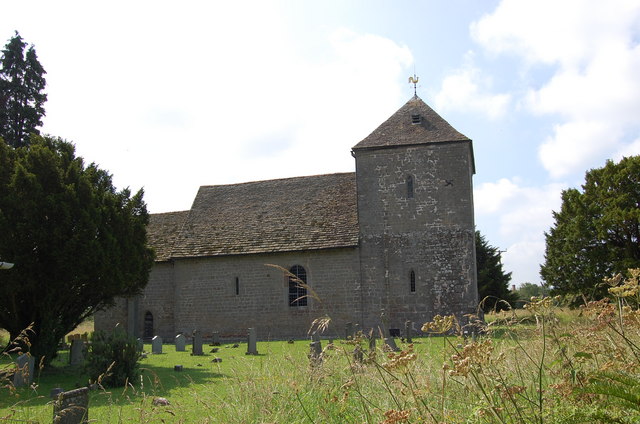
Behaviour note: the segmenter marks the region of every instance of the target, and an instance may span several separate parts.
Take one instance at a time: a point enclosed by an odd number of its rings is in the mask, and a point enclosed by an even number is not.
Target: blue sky
[[[561,189],[580,186],[588,169],[603,166],[606,160],[640,153],[640,1],[539,0],[465,1],[244,1],[240,2],[82,1],[24,1],[5,4],[0,19],[0,40],[8,40],[17,29],[26,41],[33,44],[47,73],[48,95],[43,131],[75,142],[78,154],[112,172],[117,187],[144,188],[150,212],[188,210],[199,186],[355,170],[350,150],[411,97],[414,89],[406,81],[415,71],[420,78],[417,94],[458,130],[473,140],[477,172],[474,183],[476,225],[492,245],[502,249],[505,269],[513,273],[513,283],[540,282],[538,272],[544,251],[544,233],[553,223],[551,211],[559,209]]]

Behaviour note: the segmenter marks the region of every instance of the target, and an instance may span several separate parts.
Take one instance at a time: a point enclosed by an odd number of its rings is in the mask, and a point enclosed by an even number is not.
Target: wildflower
[[[382,365],[385,369],[389,370],[401,368],[406,368],[410,362],[414,361],[417,357],[413,350],[414,346],[410,344],[407,349],[402,351],[398,353],[390,352],[387,356],[390,361]]]
[[[493,351],[493,346],[491,340],[487,340],[477,343],[471,343],[465,346],[462,351],[455,354],[451,357],[453,364],[453,368],[448,372],[453,376],[467,376],[471,371],[478,370],[484,365],[489,364],[491,354]]]
[[[409,418],[410,414],[410,410],[402,410],[398,411],[392,409],[385,412],[384,415],[387,418],[381,424],[393,424],[403,422],[407,422]]]
[[[451,330],[456,322],[455,315],[450,315],[446,316],[436,315],[431,322],[426,323],[422,326],[421,330],[426,333],[441,334],[445,333]]]

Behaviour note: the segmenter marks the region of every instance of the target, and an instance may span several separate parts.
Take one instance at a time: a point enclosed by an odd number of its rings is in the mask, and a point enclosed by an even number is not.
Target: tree
[[[110,175],[93,164],[85,167],[82,158],[76,157],[73,145],[60,139],[33,135],[29,146],[13,149],[0,139],[0,258],[15,263],[15,267],[0,274],[0,327],[8,330],[12,339],[32,322],[34,332],[30,338],[32,355],[48,363],[55,355],[58,344],[65,335],[97,310],[112,305],[116,296],[128,297],[139,294],[146,284],[153,261],[153,251],[147,246],[146,229],[148,216],[142,190],[132,196],[128,189],[116,191]]]
[[[505,310],[509,308],[508,304],[513,306],[518,297],[510,291],[509,286],[511,279],[511,273],[505,273],[502,266],[499,249],[490,245],[478,230],[475,235],[477,274],[478,289],[479,297],[482,302],[482,307],[484,312]]]
[[[45,71],[39,62],[34,47],[30,46],[26,51],[27,45],[16,31],[15,36],[9,40],[2,52],[0,60],[0,137],[3,137],[8,144],[14,147],[19,147],[28,143],[30,133],[40,134],[37,128],[42,125],[42,119],[45,115],[44,106],[47,96],[44,92],[46,81],[44,77]]]
[[[588,299],[598,299],[604,297],[607,289],[602,283],[603,278],[618,273],[625,273],[627,269],[640,267],[640,155],[624,158],[617,164],[609,160],[603,168],[587,171],[582,191],[573,188],[562,191],[562,203],[560,211],[553,213],[554,224],[546,236],[545,262],[541,267],[541,276],[554,294],[583,296]]]

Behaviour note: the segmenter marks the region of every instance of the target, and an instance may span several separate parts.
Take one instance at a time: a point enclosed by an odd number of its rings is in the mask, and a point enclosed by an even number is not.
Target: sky
[[[476,165],[474,193],[476,227],[501,252],[504,270],[512,273],[512,284],[540,283],[539,268],[544,259],[545,233],[553,224],[552,211],[560,209],[562,189],[581,186],[586,171],[640,152],[640,0],[446,0],[208,1],[25,1],[4,3],[0,17],[0,42],[6,43],[17,30],[27,43],[33,44],[46,73],[48,98],[42,132],[74,142],[77,154],[111,172],[117,188],[143,189],[150,213],[189,210],[199,186],[224,184],[356,170],[350,150],[414,95],[408,76],[419,75],[417,94],[455,128],[473,140]]]

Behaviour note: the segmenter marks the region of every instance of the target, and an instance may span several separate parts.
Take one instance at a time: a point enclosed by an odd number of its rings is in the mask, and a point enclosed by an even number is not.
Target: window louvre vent
[[[421,116],[418,114],[412,114],[411,116],[412,124],[420,124],[421,122]]]

